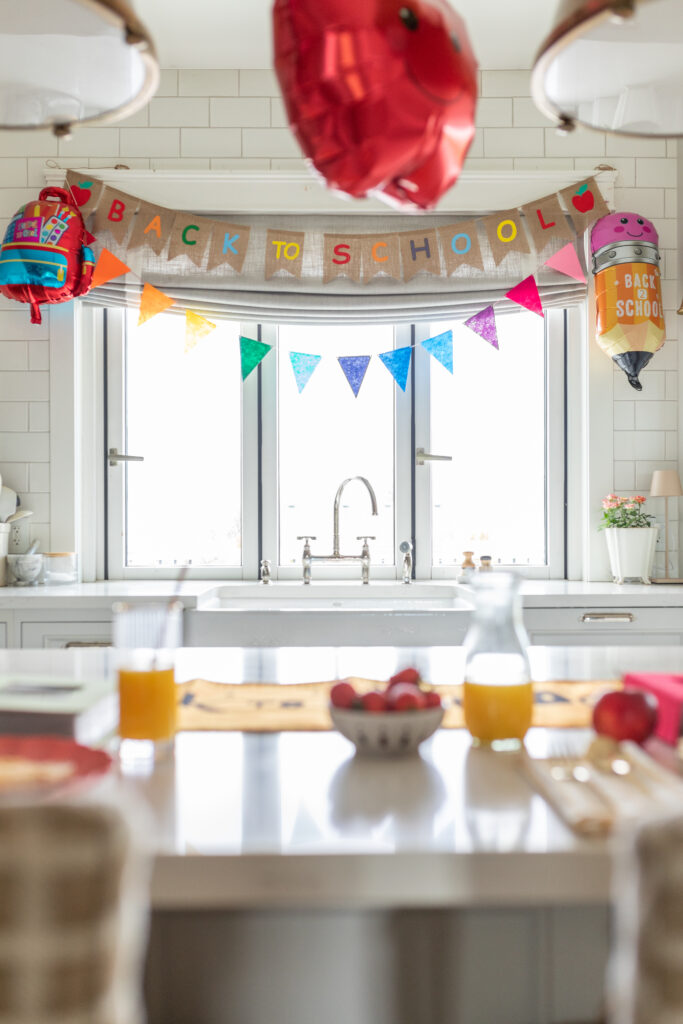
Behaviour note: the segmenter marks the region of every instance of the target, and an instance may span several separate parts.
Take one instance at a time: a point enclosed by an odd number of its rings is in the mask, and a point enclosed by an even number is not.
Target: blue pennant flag
[[[379,357],[392,375],[401,389],[405,392],[410,366],[412,351],[411,345],[379,354]]]
[[[297,352],[289,352],[290,359],[295,377],[298,390],[300,394],[308,382],[321,359],[321,355],[316,355]]]
[[[350,386],[355,396],[357,397],[365,375],[371,357],[368,355],[361,355],[357,356],[350,356],[338,357],[338,360]]]
[[[422,342],[422,346],[435,358],[451,373],[453,373],[453,340],[452,329]]]

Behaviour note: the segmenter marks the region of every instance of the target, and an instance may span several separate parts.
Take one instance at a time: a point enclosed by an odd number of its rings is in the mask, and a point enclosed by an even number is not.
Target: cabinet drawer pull
[[[631,612],[623,613],[607,612],[603,613],[594,612],[582,614],[581,622],[602,622],[629,623],[634,621],[635,617]]]

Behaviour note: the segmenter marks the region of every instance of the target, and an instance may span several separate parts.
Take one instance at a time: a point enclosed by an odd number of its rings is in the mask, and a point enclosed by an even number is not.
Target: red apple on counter
[[[608,736],[617,741],[627,740],[642,743],[654,732],[657,722],[658,704],[654,695],[635,689],[626,689],[619,691],[612,691],[604,695],[596,704],[593,711],[593,727],[598,734]]]

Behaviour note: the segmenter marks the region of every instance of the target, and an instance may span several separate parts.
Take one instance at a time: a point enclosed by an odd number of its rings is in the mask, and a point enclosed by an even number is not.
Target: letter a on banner
[[[453,342],[452,329],[428,339],[421,343],[424,348],[452,374],[453,372]]]
[[[406,388],[412,353],[412,346],[408,346],[378,354],[380,359],[389,371],[401,389],[405,392]]]
[[[145,282],[142,292],[139,317],[137,326],[140,326],[147,321],[175,304],[175,300],[156,288]]]
[[[290,359],[294,374],[298,392],[301,393],[313,374],[321,359],[320,355],[309,354],[297,352],[289,352]]]
[[[349,356],[337,357],[340,365],[353,392],[355,397],[357,397],[371,358],[369,355],[360,355],[358,356]]]
[[[254,339],[240,336],[240,348],[241,370],[242,380],[244,381],[270,350],[272,346]]]

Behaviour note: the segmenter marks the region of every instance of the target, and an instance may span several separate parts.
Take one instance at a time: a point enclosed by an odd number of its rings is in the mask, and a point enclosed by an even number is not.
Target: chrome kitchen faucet
[[[312,555],[309,541],[317,539],[311,535],[301,535],[296,538],[304,541],[304,547],[302,559],[304,584],[309,584],[311,577],[311,565],[313,561],[359,561],[361,565],[362,583],[369,584],[370,559],[369,540],[375,540],[375,536],[363,535],[356,538],[363,541],[360,555],[341,555],[340,548],[339,519],[341,498],[346,485],[355,480],[361,481],[367,489],[371,500],[373,517],[378,515],[377,499],[373,488],[369,481],[364,476],[356,476],[344,480],[340,485],[335,495],[333,511],[333,551],[331,555]]]

